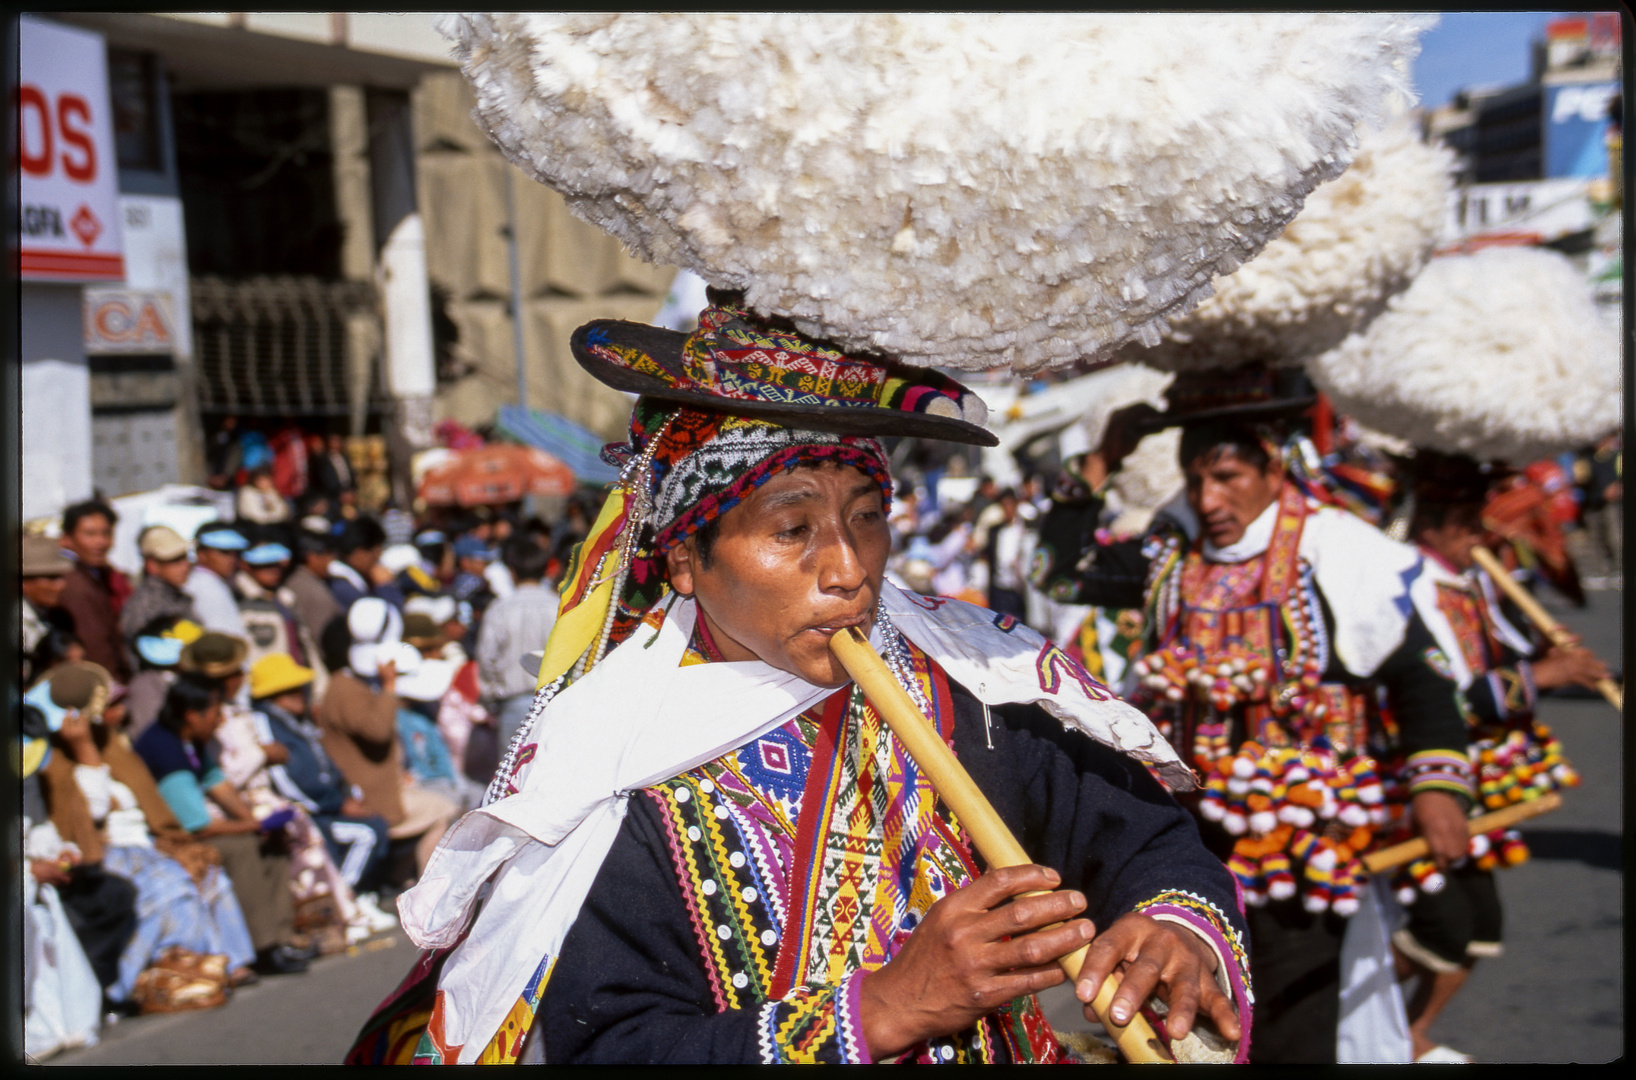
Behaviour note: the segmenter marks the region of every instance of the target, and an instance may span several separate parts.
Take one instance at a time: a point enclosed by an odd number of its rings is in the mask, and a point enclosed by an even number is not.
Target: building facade
[[[202,483],[214,466],[209,449],[227,424],[275,438],[285,432],[385,435],[400,498],[406,496],[409,455],[431,444],[437,419],[483,426],[526,385],[528,402],[612,436],[628,411],[628,400],[585,376],[567,353],[567,335],[577,323],[596,317],[650,318],[660,307],[676,271],[640,263],[604,234],[569,215],[561,198],[507,165],[471,118],[471,98],[430,13],[103,13],[42,14],[39,20],[100,37],[104,43],[126,258],[124,276],[90,286],[27,286],[22,329],[44,360],[62,352],[45,396],[24,387],[24,427],[75,402],[88,430],[59,438],[87,447],[71,478],[25,500],[25,517],[52,512],[94,490],[111,498],[173,481]],[[518,379],[513,306],[519,306],[525,367]],[[519,280],[510,280],[507,242],[515,229]]]

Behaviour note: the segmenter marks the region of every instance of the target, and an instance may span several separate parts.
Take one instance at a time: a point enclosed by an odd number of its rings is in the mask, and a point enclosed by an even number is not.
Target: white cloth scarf
[[[681,665],[697,616],[692,600],[676,599],[657,632],[643,625],[585,676],[556,696],[536,722],[536,753],[517,778],[518,793],[467,814],[444,836],[418,884],[398,899],[403,928],[420,948],[442,948],[460,942],[445,962],[439,983],[446,1045],[459,1046],[458,1063],[472,1063],[490,1040],[544,957],[557,955],[621,826],[629,795],[722,756],[786,722],[834,692],[758,661]],[[888,583],[882,588],[886,610],[896,628],[985,704],[1038,703],[1067,726],[1155,767],[1177,789],[1192,787],[1192,774],[1145,716],[1101,687],[1037,632],[970,604],[908,595]],[[479,899],[483,904],[469,935],[460,941]],[[883,630],[877,625],[870,638],[879,649]]]
[[[1384,533],[1350,512],[1310,502],[1296,554],[1311,567],[1315,582],[1335,617],[1334,651],[1347,671],[1358,678],[1368,678],[1403,641],[1412,611],[1418,607],[1425,616],[1422,591],[1413,587],[1423,576],[1424,560],[1416,548],[1390,539]],[[1280,502],[1276,499],[1246,529],[1245,534],[1233,544],[1220,548],[1205,540],[1203,556],[1211,562],[1238,563],[1262,555],[1270,545]],[[1190,540],[1199,534],[1198,520],[1180,497],[1160,511],[1180,523]]]

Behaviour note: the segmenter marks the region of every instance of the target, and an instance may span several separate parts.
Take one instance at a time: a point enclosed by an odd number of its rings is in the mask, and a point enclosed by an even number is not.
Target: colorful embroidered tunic
[[[1434,629],[1449,642],[1444,647],[1458,662],[1451,666],[1460,684],[1470,731],[1469,759],[1479,788],[1472,815],[1497,810],[1562,787],[1575,786],[1579,782],[1550,729],[1534,720],[1538,694],[1530,660],[1536,647],[1504,614],[1494,584],[1479,567],[1461,575],[1427,550],[1438,611],[1445,623]],[[1519,864],[1529,853],[1520,835],[1511,829],[1474,840],[1474,855],[1483,869]]]
[[[1043,529],[1033,577],[1057,600],[1142,610],[1147,640],[1135,692],[1181,753],[1203,770],[1251,740],[1264,747],[1325,745],[1343,758],[1363,752],[1401,758],[1407,791],[1446,790],[1468,797],[1472,792],[1470,768],[1464,764],[1464,728],[1449,672],[1409,592],[1421,569],[1411,555],[1399,581],[1392,581],[1395,626],[1371,627],[1375,642],[1366,658],[1344,656],[1337,640],[1338,621],[1359,618],[1327,596],[1305,533],[1317,515],[1346,516],[1340,511],[1315,506],[1288,482],[1267,514],[1270,534],[1260,554],[1234,561],[1206,559],[1201,539],[1190,541],[1178,526],[1161,527],[1139,540],[1098,544],[1091,529],[1101,500],[1091,498],[1054,506]],[[1356,553],[1359,563],[1377,554],[1366,545]],[[1381,714],[1377,690],[1383,691],[1390,712]],[[1378,546],[1400,548],[1377,533]],[[1342,533],[1369,529],[1353,521]],[[1371,567],[1357,564],[1352,571],[1363,576]]]
[[[849,685],[790,722],[731,753],[633,797],[623,828],[553,968],[539,1008],[547,1061],[861,1062],[870,1060],[860,1027],[859,994],[863,975],[889,962],[934,902],[980,873],[966,836],[859,691]],[[946,737],[1025,846],[1091,900],[1087,916],[1104,927],[1129,910],[1183,923],[1206,939],[1220,960],[1222,984],[1249,1018],[1242,918],[1228,877],[1199,844],[1190,818],[1140,766],[1025,705],[986,710],[915,648],[913,669]],[[1062,1054],[1035,999],[1013,1000],[963,1032],[916,1046],[898,1060],[930,1062],[1049,1062]]]
[[[1412,594],[1424,567],[1417,553],[1341,510],[1317,506],[1289,482],[1233,548],[1214,552],[1165,512],[1145,538],[1099,543],[1094,531],[1102,500],[1085,495],[1056,502],[1043,523],[1032,579],[1055,600],[1142,610],[1146,640],[1127,692],[1207,778],[1202,794],[1190,800],[1204,819],[1203,837],[1234,874],[1250,908],[1254,963],[1265,1004],[1257,1007],[1257,1063],[1334,1061],[1338,1020],[1341,919],[1361,903],[1361,855],[1387,820],[1377,762],[1398,774],[1402,799],[1423,791],[1445,791],[1467,800],[1475,793],[1455,684]]]

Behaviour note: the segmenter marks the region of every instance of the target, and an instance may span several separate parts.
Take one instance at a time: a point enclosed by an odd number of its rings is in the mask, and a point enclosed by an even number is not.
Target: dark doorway
[[[178,166],[191,274],[236,279],[266,275],[301,275],[333,280],[339,276],[342,227],[336,212],[327,94],[323,90],[288,88],[237,92],[201,91],[174,94],[172,101]]]

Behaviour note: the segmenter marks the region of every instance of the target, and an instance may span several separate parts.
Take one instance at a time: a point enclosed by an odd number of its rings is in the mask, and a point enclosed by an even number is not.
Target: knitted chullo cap
[[[710,522],[721,517],[776,474],[798,466],[833,463],[857,468],[881,485],[883,497],[889,507],[892,487],[884,451],[877,439],[790,427],[770,421],[640,399],[632,418],[631,443],[609,454],[638,456],[651,448],[652,476],[650,490],[655,555],[664,554]]]
[[[182,649],[178,665],[180,670],[205,676],[209,678],[223,678],[242,672],[249,645],[241,638],[214,631],[207,631]]]

